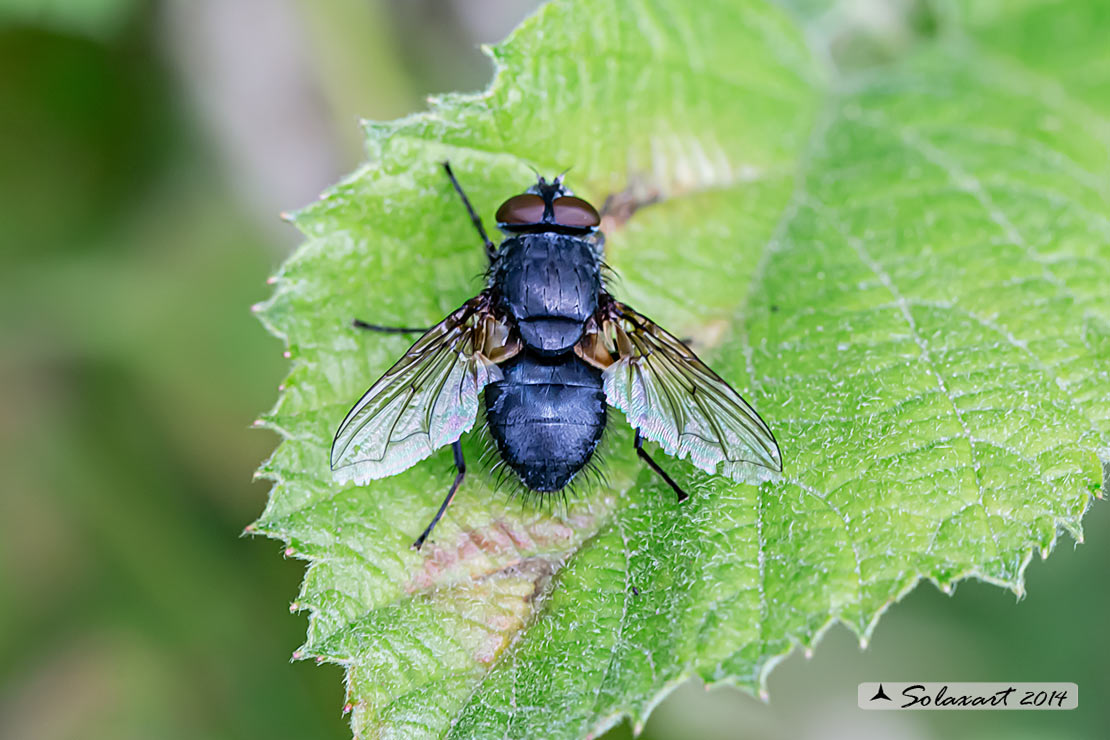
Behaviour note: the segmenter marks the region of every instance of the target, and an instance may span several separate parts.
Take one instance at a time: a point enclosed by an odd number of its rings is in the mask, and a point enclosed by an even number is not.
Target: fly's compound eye
[[[571,196],[562,196],[553,200],[554,219],[555,223],[564,226],[579,228],[591,228],[599,225],[601,219],[596,209],[589,203],[583,199]]]
[[[495,218],[498,223],[519,225],[526,224],[536,224],[542,222],[545,206],[543,198],[536,194],[527,193],[511,197],[501,205],[496,214]]]

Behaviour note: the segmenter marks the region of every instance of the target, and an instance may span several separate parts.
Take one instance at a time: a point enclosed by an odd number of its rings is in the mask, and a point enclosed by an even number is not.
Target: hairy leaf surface
[[[597,733],[629,714],[638,725],[669,688],[693,675],[758,691],[775,661],[839,620],[866,640],[882,611],[924,578],[944,588],[971,575],[1022,593],[1023,571],[1035,551],[1047,556],[1062,529],[1079,539],[1081,517],[1101,485],[1110,435],[1110,78],[1110,16],[1099,2],[977,4],[940,13],[932,30],[864,63],[843,64],[829,9],[802,2],[787,9],[754,0],[563,0],[550,3],[490,53],[498,69],[489,91],[440,97],[429,111],[390,124],[366,124],[367,164],[292,218],[308,241],[284,264],[260,316],[286,342],[293,368],[266,423],[283,439],[260,473],[274,481],[270,502],[252,529],[280,539],[309,566],[296,608],[309,611],[308,638],[296,655],[345,665],[354,731],[360,737],[578,737]],[[605,225],[617,297],[683,337],[759,411],[781,442],[786,473],[757,487],[702,474],[685,462],[659,457],[692,495],[683,505],[631,452],[631,432],[616,412],[604,445],[609,481],[581,485],[565,500],[521,503],[480,474],[470,476],[424,552],[409,550],[454,477],[449,449],[394,477],[359,486],[335,484],[327,465],[331,436],[353,402],[408,346],[403,338],[361,333],[349,327],[353,316],[382,324],[432,325],[480,289],[485,255],[438,162],[449,159],[490,229],[497,204],[534,181],[531,166],[550,176],[570,166],[569,186],[598,205],[613,194],[619,207]],[[482,454],[482,434],[463,437],[470,461]]]

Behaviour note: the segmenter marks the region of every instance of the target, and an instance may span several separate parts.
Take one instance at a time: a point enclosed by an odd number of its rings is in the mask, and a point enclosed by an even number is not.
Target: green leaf
[[[102,39],[115,35],[135,11],[138,4],[135,0],[0,0],[0,28],[13,24],[33,25],[61,32],[78,33]]]
[[[670,0],[566,0],[549,4],[491,52],[498,72],[488,92],[439,98],[428,113],[365,128],[369,163],[292,218],[308,240],[283,266],[261,318],[286,343],[294,366],[274,409],[262,422],[284,436],[260,474],[275,481],[269,505],[252,529],[282,540],[310,566],[295,608],[310,613],[308,639],[296,656],[345,665],[355,733],[361,737],[577,737],[598,733],[628,714],[638,726],[668,690],[692,675],[759,691],[771,666],[797,644],[807,649],[837,620],[866,640],[882,611],[925,577],[948,591],[961,578],[978,577],[1022,593],[1023,571],[1035,551],[1047,556],[1062,529],[1075,536],[1110,455],[1110,293],[1110,15],[1098,2],[974,4],[974,12],[951,11],[893,53],[843,65],[825,26],[756,0],[689,4]],[[700,473],[678,460],[662,460],[693,496],[683,505],[632,454],[628,426],[614,413],[606,444],[609,485],[582,485],[565,503],[520,502],[472,474],[423,553],[408,548],[436,509],[452,479],[449,450],[373,486],[340,488],[328,471],[328,445],[346,410],[407,346],[403,338],[361,334],[348,327],[353,316],[385,324],[430,325],[479,290],[483,250],[437,162],[448,158],[487,222],[499,203],[544,174],[570,167],[569,184],[595,203],[614,193],[641,207],[626,221],[607,223],[608,260],[620,274],[617,296],[684,337],[762,413],[780,440],[786,464],[784,478],[755,487]],[[463,441],[471,461],[483,449],[480,433]]]

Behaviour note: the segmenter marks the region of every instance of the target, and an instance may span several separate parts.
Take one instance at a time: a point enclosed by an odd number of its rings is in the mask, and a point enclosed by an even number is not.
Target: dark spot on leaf
[[[627,222],[639,209],[663,201],[662,192],[656,187],[648,184],[642,180],[630,179],[629,183],[624,190],[609,194],[606,198],[600,211],[603,217],[602,230],[610,233],[623,227]]]

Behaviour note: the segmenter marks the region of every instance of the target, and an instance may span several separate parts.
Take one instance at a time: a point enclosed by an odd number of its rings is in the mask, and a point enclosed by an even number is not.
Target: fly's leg
[[[425,542],[440,519],[450,504],[465,476],[466,468],[460,441],[456,440],[452,446],[457,473],[448,493],[434,517],[412,546],[414,550],[419,550]]]
[[[635,433],[634,445],[638,456],[644,460],[648,466],[664,480],[675,492],[680,503],[688,498],[688,494],[658,465],[642,447],[643,441],[639,430],[637,429]]]
[[[486,254],[492,264],[496,256],[496,247],[486,233],[480,219],[477,215],[469,200],[455,176],[448,161],[444,161],[443,166],[447,175],[466,208],[472,222],[484,243]]]
[[[428,328],[395,327],[378,325],[369,323],[356,318],[351,322],[355,328],[383,333],[409,334],[416,333],[422,334],[428,332]]]

